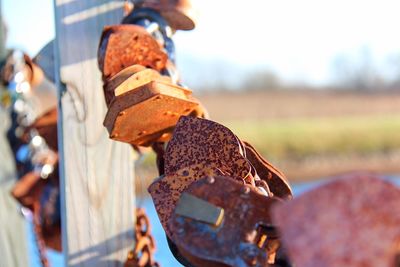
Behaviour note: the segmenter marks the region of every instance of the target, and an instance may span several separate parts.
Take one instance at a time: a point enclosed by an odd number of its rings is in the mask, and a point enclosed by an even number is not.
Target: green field
[[[400,116],[379,115],[381,116],[353,117],[339,117],[296,119],[280,119],[265,121],[232,121],[223,123],[227,126],[242,139],[248,141],[256,147],[262,155],[274,161],[289,160],[298,160],[306,157],[315,156],[332,156],[341,154],[362,155],[374,153],[383,153],[400,149]]]
[[[388,174],[393,173],[398,174],[400,170],[400,116],[390,115],[369,115],[352,117],[346,116],[318,118],[275,119],[263,120],[226,121],[220,122],[229,128],[241,139],[250,142],[265,158],[273,163],[279,168],[293,181],[302,181],[334,175],[350,171],[371,171]],[[155,157],[154,153],[148,153],[140,166],[141,176],[150,179],[145,184],[157,176],[155,165]]]
[[[400,93],[376,93],[372,94],[355,92],[327,91],[297,91],[225,93],[218,93],[201,96],[201,102],[207,107],[212,119],[228,127],[241,139],[250,142],[266,159],[270,161],[285,173],[290,180],[303,181],[311,179],[317,179],[351,171],[372,171],[384,174],[400,174]],[[149,153],[140,165],[142,169],[146,169],[142,176],[149,176],[152,180],[157,174],[155,167],[155,158],[153,153]]]
[[[395,116],[383,115],[379,116],[355,117],[340,117],[293,119],[277,119],[265,121],[248,120],[244,121],[233,121],[219,122],[232,130],[241,140],[245,140],[249,142],[264,156],[270,160],[275,161],[291,161],[302,160],[308,157],[327,157],[346,155],[361,156],[371,154],[380,154],[400,150],[400,116]],[[149,165],[154,164],[154,155],[150,154],[145,161],[145,165]]]

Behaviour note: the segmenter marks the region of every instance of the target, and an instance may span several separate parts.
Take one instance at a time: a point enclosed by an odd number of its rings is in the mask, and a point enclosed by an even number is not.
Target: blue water
[[[152,232],[154,236],[157,243],[157,250],[155,256],[156,260],[160,263],[161,266],[183,266],[177,262],[169,250],[164,231],[159,221],[151,199],[148,198],[141,201],[138,201],[139,205],[145,208],[148,215],[150,219],[152,226]],[[35,245],[32,226],[29,224],[28,230],[29,234],[29,244],[30,266],[35,267],[41,267],[37,251],[37,249]],[[292,184],[293,192],[295,197],[300,195],[324,183],[329,180],[325,180],[323,181],[319,181],[313,182]],[[48,256],[49,260],[52,267],[63,267],[63,255],[53,250],[48,250]],[[387,179],[395,184],[400,187],[400,177],[388,176]]]

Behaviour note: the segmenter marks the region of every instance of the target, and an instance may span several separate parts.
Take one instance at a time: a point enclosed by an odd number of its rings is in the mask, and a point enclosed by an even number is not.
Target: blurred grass
[[[398,174],[400,169],[400,118],[399,114],[391,115],[347,116],[323,117],[319,118],[296,118],[252,120],[227,120],[218,122],[230,128],[240,139],[250,142],[265,158],[283,171],[291,181],[304,181],[312,179],[317,179],[351,171],[370,171],[388,174],[393,173]],[[145,154],[137,168],[137,176],[144,178],[137,186],[139,193],[145,192],[148,185],[158,175],[155,166],[155,154],[151,152]]]
[[[240,139],[250,142],[263,156],[272,161],[292,161],[301,160],[308,157],[317,157],[344,155],[356,155],[363,156],[371,154],[380,154],[392,151],[400,150],[400,116],[383,115],[373,116],[358,116],[354,117],[344,116],[337,117],[282,119],[233,121],[228,121],[218,122],[230,128]],[[153,165],[155,161],[155,154],[149,153],[144,160],[143,165],[148,166]]]
[[[235,121],[227,121],[222,123],[232,130],[240,139],[249,141],[262,155],[273,161],[288,160],[297,160],[312,156],[330,156],[347,154],[356,155],[363,155],[377,153],[383,153],[400,149],[400,117],[395,115],[370,115],[365,117],[361,116],[352,117],[344,116],[336,117],[296,119],[279,119],[256,121],[257,120]]]
[[[298,90],[284,91],[273,91],[234,93],[227,92],[205,95],[201,96],[201,101],[208,109],[212,119],[228,127],[241,139],[249,142],[269,161],[284,172],[290,180],[302,181],[335,175],[353,171],[370,171],[385,174],[400,174],[400,93],[377,92],[373,93],[321,90]],[[153,178],[157,176],[155,168],[155,157],[153,153],[148,153],[138,169],[144,169],[142,176]]]

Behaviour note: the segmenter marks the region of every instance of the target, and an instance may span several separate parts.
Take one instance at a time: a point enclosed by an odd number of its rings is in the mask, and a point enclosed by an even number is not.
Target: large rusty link
[[[40,204],[41,203],[37,202],[33,204],[33,228],[35,236],[35,239],[39,255],[40,261],[43,267],[50,267],[50,265],[46,252],[46,246],[45,241],[43,235],[41,223],[40,208]]]
[[[154,254],[156,247],[154,239],[151,233],[151,226],[148,218],[143,208],[137,208],[136,211],[135,237],[135,248],[128,253],[127,261],[125,262],[124,267],[157,267],[160,265],[154,259]]]

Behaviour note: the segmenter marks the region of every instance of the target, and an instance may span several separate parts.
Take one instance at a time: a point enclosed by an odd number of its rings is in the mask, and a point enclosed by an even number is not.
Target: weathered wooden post
[[[103,26],[118,23],[123,15],[123,1],[99,0],[55,0],[56,37],[55,56],[59,71],[58,86],[60,90],[59,116],[59,145],[61,158],[63,246],[67,266],[120,266],[124,262],[133,239],[132,235],[134,203],[133,170],[133,155],[130,146],[110,140],[106,131],[102,124],[106,110],[100,74],[97,65],[97,47]]]
[[[18,212],[18,205],[15,199],[11,196],[10,192],[17,179],[13,155],[6,137],[6,133],[10,125],[11,121],[9,117],[8,112],[0,108],[0,121],[2,122],[0,125],[0,267],[15,266],[28,266],[28,256],[26,240],[26,223],[21,213]],[[6,56],[5,43],[5,27],[3,23],[2,17],[1,0],[0,3],[0,61]]]

